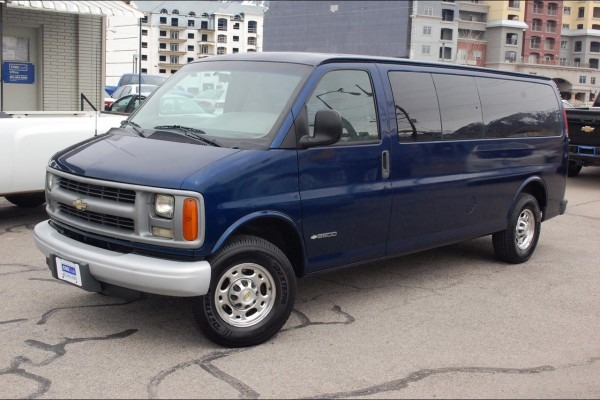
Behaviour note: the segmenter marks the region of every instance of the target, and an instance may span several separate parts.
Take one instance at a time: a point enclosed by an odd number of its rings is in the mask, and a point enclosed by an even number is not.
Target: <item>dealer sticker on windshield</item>
[[[78,286],[82,286],[80,268],[78,264],[73,262],[56,257],[56,261],[57,275],[59,279],[72,283]]]

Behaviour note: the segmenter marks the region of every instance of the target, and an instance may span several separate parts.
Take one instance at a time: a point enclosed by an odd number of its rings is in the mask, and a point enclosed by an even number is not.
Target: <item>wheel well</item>
[[[250,221],[236,229],[232,234],[247,234],[256,236],[264,239],[270,242],[279,248],[288,258],[291,263],[297,277],[301,277],[305,274],[305,270],[303,248],[300,237],[291,225],[280,219],[274,218],[261,218]]]
[[[535,197],[542,212],[542,216],[546,215],[545,214],[545,210],[547,205],[547,196],[545,188],[541,182],[538,181],[534,181],[529,183],[523,188],[522,193],[527,193]]]

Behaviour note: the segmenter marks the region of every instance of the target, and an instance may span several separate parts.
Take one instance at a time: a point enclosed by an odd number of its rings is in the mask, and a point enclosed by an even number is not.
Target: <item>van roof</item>
[[[220,55],[203,58],[195,61],[192,63],[219,61],[229,60],[234,61],[261,61],[282,62],[304,64],[314,66],[331,63],[345,62],[388,63],[403,65],[430,67],[468,71],[482,73],[494,73],[509,76],[543,80],[547,81],[552,79],[547,77],[480,67],[468,66],[450,63],[432,62],[390,57],[344,54],[315,53],[309,52],[251,52],[249,53],[240,53],[225,55]]]

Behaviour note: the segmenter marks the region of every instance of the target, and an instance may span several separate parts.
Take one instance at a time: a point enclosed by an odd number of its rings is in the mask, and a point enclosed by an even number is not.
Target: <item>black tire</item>
[[[570,161],[568,165],[568,177],[574,177],[578,175],[582,169],[582,164],[580,164],[573,162]]]
[[[541,229],[541,212],[536,198],[529,194],[524,193],[519,196],[513,210],[510,215],[508,227],[503,231],[492,234],[493,247],[496,255],[500,260],[516,264],[525,262],[531,257],[537,245]]]
[[[35,194],[5,196],[6,199],[13,204],[20,207],[36,207],[46,202],[44,193],[33,193]]]
[[[296,292],[296,278],[290,262],[283,252],[271,243],[261,238],[247,235],[241,235],[235,237],[211,258],[212,274],[208,295],[195,298],[192,303],[194,316],[202,332],[212,341],[225,347],[245,347],[260,344],[275,335],[286,322],[292,310]]]

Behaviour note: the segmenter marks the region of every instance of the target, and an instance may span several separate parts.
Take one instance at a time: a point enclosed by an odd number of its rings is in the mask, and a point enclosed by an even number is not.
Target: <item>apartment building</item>
[[[119,76],[128,72],[138,72],[138,65],[142,73],[168,75],[175,73],[184,65],[196,59],[219,54],[227,54],[262,51],[263,43],[263,23],[265,7],[234,2],[210,1],[136,1],[132,3],[145,14],[140,26],[123,24],[116,20],[111,21],[107,31],[108,46],[107,59],[107,85],[115,84]],[[141,63],[137,58],[141,52]]]
[[[422,60],[450,62],[454,63],[481,66],[485,65],[487,49],[487,35],[486,31],[488,10],[489,6],[477,0],[470,1],[438,0],[436,1],[414,1],[411,16],[411,33],[410,58]]]
[[[563,16],[561,34],[560,55],[561,65],[567,65],[586,68],[598,69],[600,56],[600,2],[596,1],[591,2],[587,1],[564,1]]]
[[[546,76],[554,79],[563,97],[579,105],[586,105],[594,99],[598,91],[595,85],[600,76],[598,72],[598,59],[600,55],[600,43],[593,45],[594,37],[600,36],[600,30],[594,30],[593,27],[600,29],[600,17],[600,2],[558,0],[487,0],[479,2],[489,6],[486,30],[487,48],[485,67]],[[594,7],[598,19],[594,20]]]
[[[559,58],[559,46],[561,38],[561,31],[563,7],[563,0],[548,1],[534,0],[525,3],[525,21],[529,27],[524,33],[523,56],[530,64],[546,64],[555,65]]]

